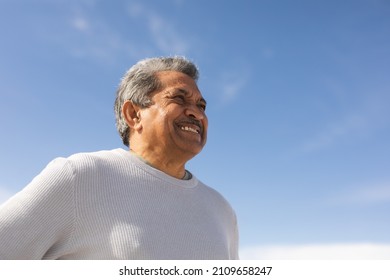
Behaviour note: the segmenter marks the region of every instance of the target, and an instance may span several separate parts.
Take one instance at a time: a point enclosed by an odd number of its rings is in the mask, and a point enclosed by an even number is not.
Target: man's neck
[[[187,177],[186,176],[185,164],[181,164],[176,160],[170,160],[169,158],[161,156],[160,157],[155,154],[157,153],[149,152],[141,152],[133,149],[129,149],[131,153],[139,158],[147,164],[169,175],[178,179],[182,179]]]

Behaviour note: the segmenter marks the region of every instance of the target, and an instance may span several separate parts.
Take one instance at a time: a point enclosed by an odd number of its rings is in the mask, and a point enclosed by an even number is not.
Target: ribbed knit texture
[[[203,184],[194,176],[189,180],[179,180],[151,167],[129,152],[122,149],[76,154],[68,158],[58,158],[53,161],[24,189],[0,207],[0,259],[238,259],[238,234],[235,213],[226,201],[219,193]]]

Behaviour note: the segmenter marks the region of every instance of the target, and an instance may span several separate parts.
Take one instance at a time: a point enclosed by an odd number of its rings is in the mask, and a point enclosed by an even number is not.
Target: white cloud
[[[249,67],[245,67],[245,65],[236,65],[229,70],[221,71],[221,77],[217,81],[218,91],[220,94],[222,104],[227,104],[234,100],[240,95],[242,95],[247,84],[250,78],[250,74]]]
[[[128,8],[129,14],[132,18],[137,19],[141,19],[145,21],[147,29],[150,34],[149,34],[159,50],[165,53],[172,54],[185,54],[189,50],[190,46],[189,38],[187,38],[183,35],[178,32],[173,23],[168,20],[164,17],[156,13],[151,9],[146,8],[139,3],[131,3]]]
[[[46,30],[45,39],[55,43],[66,49],[73,57],[84,59],[91,59],[106,64],[111,65],[128,58],[137,60],[141,58],[153,56],[158,54],[169,55],[177,54],[182,55],[186,55],[191,47],[195,45],[193,39],[193,35],[186,33],[180,31],[172,18],[167,17],[163,14],[142,2],[133,1],[123,4],[129,16],[125,29],[113,25],[114,23],[101,16],[97,12],[98,6],[95,1],[82,1],[73,3],[67,6],[65,2],[62,3],[64,11],[68,17],[59,33],[58,28],[54,30],[50,29]],[[136,35],[142,30],[142,36]],[[175,5],[181,5],[178,3],[172,3]],[[141,30],[133,30],[136,28]]]
[[[390,244],[360,243],[336,243],[334,244],[316,244],[294,245],[254,246],[241,249],[240,254],[240,259],[254,260],[258,259],[281,260],[390,260]]]
[[[90,25],[86,18],[78,17],[76,17],[71,20],[71,25],[77,30],[82,32],[86,32],[90,29]]]
[[[169,22],[165,20],[157,15],[150,15],[149,18],[149,29],[154,40],[158,48],[162,51],[166,53],[183,54],[189,49],[189,46],[186,39],[182,38]]]
[[[84,13],[82,7],[79,7],[77,11],[69,19],[67,28],[68,32],[63,32],[58,40],[63,41],[64,39],[68,42],[64,43],[70,51],[72,55],[78,58],[91,58],[106,63],[111,63],[122,54],[126,53],[126,47],[128,44],[123,40],[119,34],[103,21],[96,18],[86,13]]]
[[[335,142],[350,134],[357,133],[366,127],[367,127],[367,121],[365,117],[358,115],[350,115],[336,123],[331,124],[316,136],[311,139],[304,144],[303,151],[309,152],[321,149],[330,146]]]
[[[129,4],[128,9],[129,15],[134,18],[137,18],[142,17],[143,13],[144,13],[144,9],[142,5],[141,4],[136,2],[133,2]]]
[[[223,90],[224,98],[226,101],[229,101],[233,99],[238,95],[239,95],[246,83],[245,79],[241,77],[235,77],[235,78],[229,81],[226,81],[223,86]]]
[[[92,59],[109,65],[128,58],[137,59],[148,56],[151,52],[150,48],[146,47],[130,32],[123,33],[123,30],[115,27],[112,22],[108,21],[106,17],[98,16],[95,11],[95,1],[88,1],[74,3],[68,12],[68,19],[62,31],[48,34],[47,38],[56,42],[65,48],[72,55],[77,58],[88,59]]]
[[[377,184],[372,184],[367,186],[361,187],[348,188],[351,189],[342,193],[337,193],[337,195],[332,201],[337,203],[344,204],[346,203],[351,204],[367,204],[390,203],[390,183],[381,183]]]
[[[346,114],[337,121],[331,122],[320,130],[316,135],[304,142],[302,151],[309,152],[320,150],[331,146],[342,140],[346,139],[353,141],[360,137],[372,136],[375,132],[388,129],[390,122],[390,116],[387,104],[390,102],[388,91],[388,87],[383,87],[385,88],[375,90],[357,93],[360,105],[354,108],[352,112],[348,114]],[[332,90],[337,95],[345,95],[348,93],[342,92],[344,90]]]

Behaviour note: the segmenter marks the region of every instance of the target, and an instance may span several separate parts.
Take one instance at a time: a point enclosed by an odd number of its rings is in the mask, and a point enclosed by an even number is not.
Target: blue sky
[[[200,67],[199,87],[208,102],[209,132],[207,147],[187,167],[203,181],[223,194],[236,210],[240,227],[241,255],[245,258],[390,258],[390,77],[390,2],[383,0],[308,1],[232,0],[105,1],[101,0],[0,0],[0,156],[0,203],[22,188],[54,158],[80,152],[123,147],[114,125],[113,104],[116,88],[124,72],[137,61],[146,57],[169,55],[185,55]]]

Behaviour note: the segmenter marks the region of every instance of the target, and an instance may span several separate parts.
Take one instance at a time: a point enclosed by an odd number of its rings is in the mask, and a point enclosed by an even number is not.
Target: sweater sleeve
[[[236,215],[234,215],[234,222],[233,237],[231,240],[231,259],[234,260],[239,260],[239,232],[238,228],[237,219]]]
[[[59,158],[52,162],[21,191],[11,198],[0,207],[0,259],[16,260],[17,259],[42,259],[49,255],[51,250],[57,251],[61,247],[68,241],[71,236],[75,217],[74,196],[74,172],[71,164],[65,158]]]

